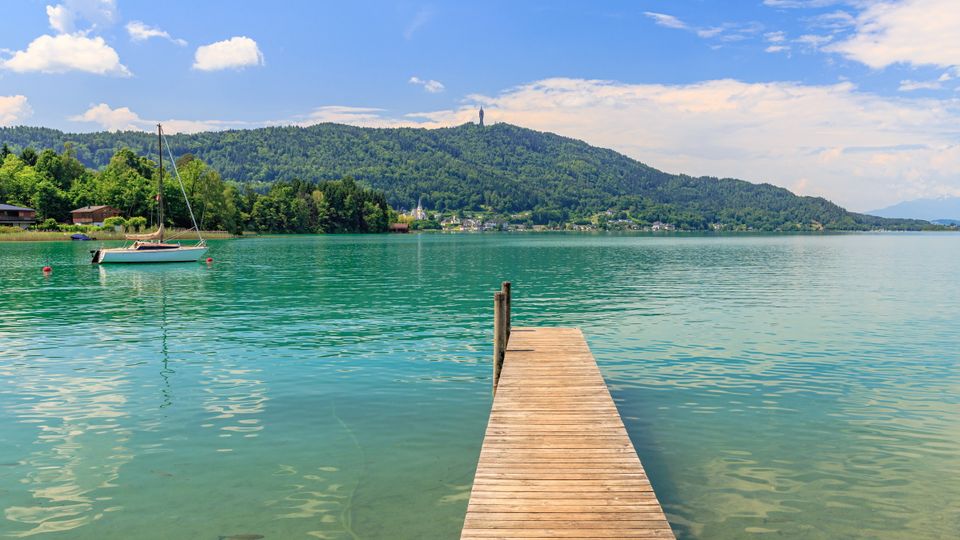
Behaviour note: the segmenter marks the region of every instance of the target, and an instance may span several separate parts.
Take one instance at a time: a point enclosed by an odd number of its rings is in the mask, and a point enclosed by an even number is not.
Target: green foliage
[[[22,151],[20,155],[20,159],[25,163],[30,166],[36,165],[37,160],[38,156],[35,150],[31,147],[27,147]]]
[[[276,182],[263,193],[249,187],[243,189],[234,182],[224,182],[218,172],[196,157],[188,155],[179,160],[178,169],[198,224],[201,228],[226,230],[237,234],[248,228],[266,232],[384,232],[396,214],[387,204],[384,194],[360,185],[351,178],[318,182]],[[60,154],[48,149],[32,157],[25,151],[19,155],[9,152],[0,165],[0,201],[36,208],[43,225],[68,230],[70,226],[56,224],[69,220],[71,208],[104,204],[120,209],[123,214],[138,216],[126,220],[122,217],[107,218],[103,223],[106,230],[120,224],[139,231],[149,223],[144,216],[156,216],[159,167],[150,159],[139,156],[127,147],[117,151],[99,172],[87,170],[76,158],[70,145]],[[163,196],[165,212],[164,221],[168,226],[192,227],[190,213],[178,182],[164,170]]]
[[[436,221],[431,219],[429,220],[414,220],[410,225],[411,230],[439,230],[443,227]]]
[[[126,225],[126,219],[121,216],[112,216],[104,219],[103,224],[103,229],[113,229],[116,227],[122,227]]]
[[[391,211],[382,192],[375,191],[361,186],[350,177],[340,180],[315,183],[298,181],[274,183],[266,194],[253,196],[248,214],[254,230],[265,232],[312,232],[316,233],[333,232],[385,232],[388,228]]]
[[[500,123],[484,128],[471,124],[434,130],[408,128],[376,129],[321,123],[307,128],[283,127],[178,135],[169,139],[174,153],[182,156],[182,175],[203,178],[191,189],[191,201],[197,200],[198,220],[231,230],[246,223],[257,228],[337,230],[359,230],[383,219],[374,208],[343,199],[316,201],[296,188],[285,193],[302,202],[281,203],[279,191],[274,197],[270,185],[298,178],[316,184],[348,176],[385,192],[387,204],[411,209],[422,196],[425,207],[440,211],[480,211],[504,214],[532,211],[531,222],[545,224],[582,220],[610,210],[641,225],[660,220],[684,229],[764,230],[873,229],[917,229],[931,226],[920,220],[892,220],[852,213],[822,198],[796,196],[784,188],[732,179],[698,178],[661,172],[613,151],[590,146],[580,141]],[[154,185],[154,173],[139,166],[129,157],[154,153],[154,135],[138,132],[70,134],[43,128],[0,128],[0,139],[16,152],[27,147],[69,149],[69,155],[109,176],[106,191],[91,195],[130,214],[149,215],[149,199],[142,196]],[[67,190],[53,168],[44,168],[54,185]],[[186,209],[173,207],[173,220],[181,223]],[[173,204],[176,186],[169,182],[165,198]],[[227,180],[219,184],[208,176],[217,173]],[[269,197],[254,210],[259,195]],[[141,190],[136,174],[147,182]],[[121,164],[113,163],[128,148]],[[202,170],[190,170],[201,159]],[[145,157],[138,163],[154,165]],[[9,189],[19,189],[14,181]]]
[[[136,216],[130,218],[126,220],[125,226],[127,230],[133,232],[137,232],[142,230],[146,227],[147,223],[147,218],[140,216]]]
[[[35,224],[34,228],[38,230],[49,231],[60,231],[59,224],[55,219],[51,218],[47,218],[41,223]]]

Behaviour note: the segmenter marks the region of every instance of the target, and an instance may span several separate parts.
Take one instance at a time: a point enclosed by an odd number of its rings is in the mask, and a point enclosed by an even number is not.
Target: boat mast
[[[162,150],[162,127],[158,122],[158,157],[159,173],[157,203],[158,201],[159,231],[159,243],[163,242],[164,219],[163,204],[163,167],[162,163],[163,159]]]
[[[170,159],[175,176],[178,181],[185,202],[193,224],[193,228],[197,233],[199,241],[199,245],[204,245],[204,241],[201,232],[197,223],[188,197],[182,180],[179,174],[175,159],[172,153],[170,145],[168,141],[167,148],[167,152]]]

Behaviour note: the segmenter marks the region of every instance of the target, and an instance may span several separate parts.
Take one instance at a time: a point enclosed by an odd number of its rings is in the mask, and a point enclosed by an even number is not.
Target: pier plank
[[[579,328],[512,328],[504,359],[472,490],[461,539],[485,538],[675,538],[594,359]]]

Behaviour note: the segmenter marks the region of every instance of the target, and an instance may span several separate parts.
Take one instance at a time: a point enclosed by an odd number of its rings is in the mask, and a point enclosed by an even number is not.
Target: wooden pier
[[[461,539],[568,538],[675,538],[670,528],[595,361],[579,328],[509,328],[509,286],[496,296],[494,362],[495,395],[462,532]]]

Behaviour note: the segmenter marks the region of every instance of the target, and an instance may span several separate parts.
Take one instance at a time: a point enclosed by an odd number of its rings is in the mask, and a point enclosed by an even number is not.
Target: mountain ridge
[[[194,154],[229,179],[255,186],[282,180],[320,181],[350,176],[385,192],[391,206],[411,208],[422,197],[425,206],[434,210],[487,210],[506,214],[536,210],[562,218],[577,218],[612,211],[643,221],[659,220],[692,229],[727,228],[778,230],[921,228],[930,224],[916,220],[889,220],[850,212],[821,197],[800,197],[781,187],[729,178],[699,177],[664,172],[615,151],[593,146],[579,140],[502,123],[485,127],[469,124],[445,128],[369,128],[327,123],[304,127],[273,127],[176,135],[167,138],[175,155]],[[117,150],[126,147],[141,155],[155,154],[155,136],[145,132],[66,133],[51,128],[19,127],[0,128],[0,141],[17,150],[28,147],[62,150],[68,143],[83,164],[98,169],[104,167]]]
[[[939,198],[923,198],[903,201],[887,207],[871,211],[870,214],[888,218],[897,218],[920,219],[928,221],[955,221],[960,220],[960,197],[941,197]]]

